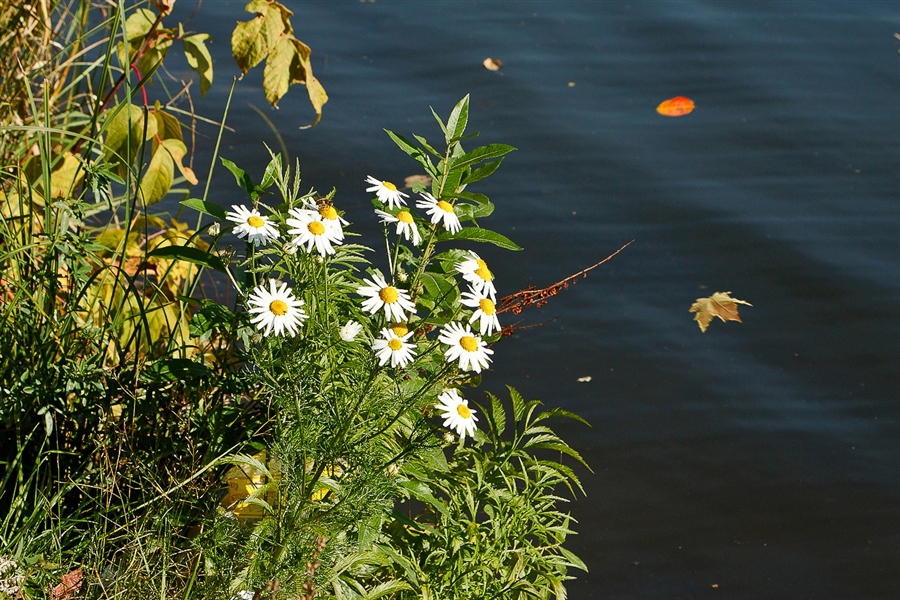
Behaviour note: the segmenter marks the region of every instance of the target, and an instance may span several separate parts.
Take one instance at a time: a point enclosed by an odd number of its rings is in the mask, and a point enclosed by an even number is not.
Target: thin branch
[[[570,283],[576,283],[579,277],[586,278],[588,272],[607,262],[617,255],[635,241],[631,240],[616,251],[599,262],[547,287],[538,289],[533,286],[501,298],[496,311],[498,313],[511,312],[515,315],[520,314],[524,309],[534,305],[541,307],[546,304],[548,298],[554,296],[562,289],[567,288]]]

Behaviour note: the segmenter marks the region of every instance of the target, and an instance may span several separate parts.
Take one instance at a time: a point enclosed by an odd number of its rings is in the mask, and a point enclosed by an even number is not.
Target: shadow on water
[[[482,190],[498,204],[490,226],[527,248],[518,255],[484,247],[503,295],[529,285],[545,286],[606,256],[629,239],[637,240],[628,250],[527,318],[532,322],[560,318],[500,343],[485,388],[502,394],[503,383],[585,416],[594,427],[559,425],[596,471],[582,475],[589,496],[570,505],[580,533],[571,544],[591,570],[570,584],[570,598],[893,598],[900,583],[900,363],[900,263],[900,183],[897,179],[900,69],[893,32],[900,29],[900,14],[891,3],[531,2],[378,2],[307,2],[294,6],[297,35],[313,48],[313,67],[331,96],[321,124],[307,132],[294,129],[312,118],[302,90],[291,92],[269,116],[303,166],[305,187],[338,188],[337,201],[363,236],[379,234],[363,185],[366,174],[397,181],[418,171],[388,140],[381,128],[436,137],[428,105],[445,114],[462,95],[472,93],[472,124],[486,142],[507,142],[519,148]],[[248,103],[264,106],[255,71],[237,91],[222,154],[259,174],[277,141]],[[245,2],[204,3],[194,27],[212,31],[217,83],[199,110],[208,116],[220,114],[234,68],[227,41]],[[744,324],[716,322],[702,335],[687,310],[695,298],[729,290],[754,305],[741,310]],[[689,95],[698,105],[693,115],[667,120],[653,111],[661,99]],[[224,206],[244,201],[226,173],[219,171],[210,198]],[[502,70],[492,74],[479,66],[487,55],[503,60]]]

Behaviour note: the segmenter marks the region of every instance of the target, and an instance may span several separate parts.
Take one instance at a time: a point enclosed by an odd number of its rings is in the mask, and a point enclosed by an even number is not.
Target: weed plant
[[[489,199],[469,187],[494,172],[512,147],[496,143],[467,150],[468,96],[458,103],[446,121],[435,115],[444,137],[441,149],[388,132],[398,147],[427,170],[429,183],[415,182],[410,196],[391,183],[368,177],[374,208],[385,225],[386,272],[371,264],[371,251],[344,219],[336,193],[301,192],[299,173],[275,153],[258,181],[233,161],[214,159],[233,175],[247,202],[226,209],[189,192],[198,183],[185,136],[202,119],[183,107],[191,86],[171,94],[159,68],[178,40],[205,93],[213,78],[205,34],[165,25],[171,4],[96,6],[84,1],[0,2],[0,50],[12,58],[0,74],[0,412],[5,435],[0,440],[0,598],[438,598],[563,598],[570,569],[585,566],[563,546],[571,521],[559,505],[580,483],[564,459],[582,461],[544,422],[550,417],[576,417],[560,410],[540,411],[511,388],[509,404],[489,394],[485,407],[470,400],[502,338],[493,273],[477,253],[459,246],[485,242],[516,251],[516,243],[479,225],[495,209]],[[274,105],[293,82],[305,84],[318,119],[327,97],[311,72],[308,48],[293,36],[289,10],[273,0],[253,0],[246,9],[257,16],[239,25],[231,43],[242,72],[266,60],[266,96]],[[202,296],[200,282],[210,270],[237,292],[237,304],[227,306]],[[196,225],[152,211],[166,195],[181,196],[182,211],[196,212]],[[234,234],[246,242],[239,253],[226,244]]]

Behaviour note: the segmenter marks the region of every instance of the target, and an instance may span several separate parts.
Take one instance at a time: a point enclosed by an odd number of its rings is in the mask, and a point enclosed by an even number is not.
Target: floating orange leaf
[[[656,108],[657,112],[663,116],[674,117],[684,116],[692,112],[695,106],[692,100],[683,96],[679,96],[664,101]]]

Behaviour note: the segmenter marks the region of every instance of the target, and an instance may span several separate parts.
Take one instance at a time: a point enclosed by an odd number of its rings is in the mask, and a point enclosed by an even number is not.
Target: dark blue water
[[[900,583],[900,60],[900,5],[893,2],[492,2],[290,1],[297,35],[312,47],[315,72],[331,96],[320,125],[308,131],[295,129],[313,118],[302,88],[293,89],[276,112],[266,107],[255,71],[237,86],[222,154],[260,175],[267,158],[262,141],[278,150],[278,140],[248,102],[265,110],[303,166],[305,187],[338,188],[337,200],[357,229],[373,237],[379,230],[363,188],[366,174],[398,182],[420,170],[388,140],[382,128],[440,138],[427,107],[446,115],[460,97],[472,93],[471,125],[485,141],[510,143],[519,149],[482,188],[498,206],[487,225],[517,240],[526,250],[516,254],[485,246],[501,295],[531,285],[544,286],[599,260],[633,238],[632,247],[528,317],[530,323],[559,318],[501,343],[485,387],[499,392],[505,384],[585,416],[594,427],[559,426],[595,472],[582,474],[588,496],[571,504],[580,534],[570,544],[591,569],[570,585],[570,598],[898,598]],[[235,68],[227,40],[245,2],[206,1],[192,27],[213,32],[216,84],[198,111],[219,117]],[[743,324],[716,322],[702,335],[687,309],[696,298],[725,290],[754,304],[741,310]],[[690,116],[671,120],[654,113],[658,102],[676,95],[690,96],[698,106]],[[243,201],[227,172],[218,170],[210,199],[224,205]],[[480,66],[488,55],[504,62],[496,74]],[[210,155],[200,153],[194,167],[203,174]],[[177,7],[183,20],[195,7],[184,0]]]

